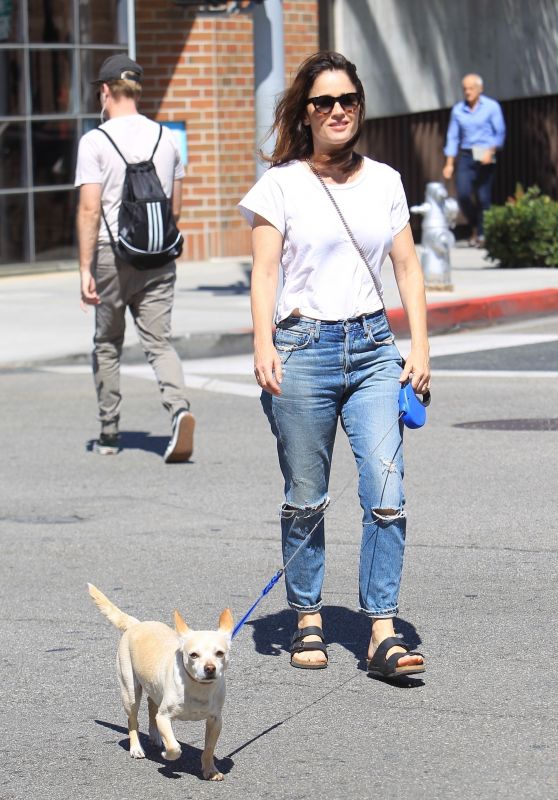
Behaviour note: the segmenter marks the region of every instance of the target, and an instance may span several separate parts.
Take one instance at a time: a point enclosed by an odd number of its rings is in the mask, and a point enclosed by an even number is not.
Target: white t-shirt
[[[240,211],[252,226],[256,213],[276,228],[283,236],[281,263],[284,281],[276,312],[276,321],[281,321],[298,308],[301,315],[324,320],[340,320],[374,312],[383,307],[367,268],[351,241],[331,201],[316,177],[305,163],[297,160],[268,170],[239,203]],[[409,211],[399,173],[384,164],[365,158],[363,166],[355,181],[341,185],[327,184],[357,242],[366,254],[381,290],[381,266],[391,249],[394,236],[403,230],[409,221]]]
[[[87,133],[80,139],[77,158],[75,186],[86,184],[102,184],[102,207],[114,238],[118,236],[118,217],[125,174],[125,164],[121,157],[103,133],[96,129]],[[135,163],[150,159],[159,134],[159,124],[140,114],[128,115],[107,120],[102,126],[114,141],[128,162]],[[172,197],[173,182],[184,177],[184,169],[177,146],[170,130],[163,126],[161,138],[153,160],[157,174],[167,197]],[[104,221],[100,221],[99,244],[106,244],[110,242]]]

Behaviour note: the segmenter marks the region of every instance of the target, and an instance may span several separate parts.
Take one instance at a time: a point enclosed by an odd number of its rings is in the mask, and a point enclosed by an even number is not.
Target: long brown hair
[[[329,162],[340,165],[351,161],[352,151],[360,135],[365,117],[365,102],[363,86],[357,74],[355,65],[339,53],[331,51],[321,51],[307,58],[300,66],[290,88],[285,91],[277,103],[274,122],[269,135],[276,134],[275,148],[270,156],[260,155],[274,166],[298,159],[304,160],[313,154],[313,143],[310,126],[302,124],[308,103],[308,96],[316,78],[324,71],[342,71],[346,73],[359,95],[360,103],[358,110],[358,127],[354,136],[341,148],[329,157]]]

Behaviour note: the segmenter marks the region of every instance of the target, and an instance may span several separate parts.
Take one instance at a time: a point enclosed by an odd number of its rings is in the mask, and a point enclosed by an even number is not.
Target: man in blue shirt
[[[444,151],[446,160],[442,176],[448,181],[455,174],[459,206],[471,227],[470,245],[483,247],[484,243],[483,214],[491,205],[491,196],[497,150],[503,147],[506,129],[501,107],[498,102],[482,94],[483,86],[482,78],[476,74],[467,74],[462,81],[464,100],[459,102],[452,108]]]

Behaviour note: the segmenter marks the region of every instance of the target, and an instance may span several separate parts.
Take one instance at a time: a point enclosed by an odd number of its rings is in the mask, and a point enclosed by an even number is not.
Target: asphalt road
[[[278,584],[234,642],[223,731],[215,752],[226,781],[214,785],[202,782],[198,758],[204,741],[202,723],[176,723],[175,730],[184,750],[180,761],[166,764],[151,748],[145,761],[130,760],[114,665],[118,634],[93,606],[86,592],[86,581],[94,582],[125,610],[143,619],[169,620],[176,606],[193,627],[213,627],[223,606],[230,605],[236,618],[245,612],[280,565],[278,526],[281,485],[272,439],[256,398],[247,360],[241,357],[184,365],[199,429],[193,463],[167,466],[160,459],[169,434],[155,384],[139,366],[124,370],[124,450],[117,458],[100,458],[88,449],[97,432],[92,378],[78,367],[7,371],[2,374],[0,492],[0,581],[2,720],[0,798],[182,798],[379,798],[520,798],[552,800],[558,796],[555,653],[557,546],[555,505],[558,435],[547,423],[558,418],[558,318],[435,338],[433,396],[427,426],[406,436],[408,540],[398,629],[429,658],[425,677],[396,686],[368,678],[362,667],[367,641],[367,621],[356,612],[359,517],[352,457],[341,432],[335,454],[327,525],[328,557],[323,625],[330,647],[330,667],[317,673],[290,669],[286,647],[294,622]],[[540,420],[540,430],[482,426],[477,423]],[[148,711],[143,707],[139,723],[146,732]]]

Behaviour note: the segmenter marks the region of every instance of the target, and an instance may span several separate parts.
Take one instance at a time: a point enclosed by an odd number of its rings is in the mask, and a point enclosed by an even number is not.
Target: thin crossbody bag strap
[[[321,175],[309,159],[306,162],[313,173],[319,181],[332,203],[348,235],[351,242],[359,254],[362,260],[366,266],[371,277],[375,288],[382,305],[383,310],[387,317],[386,309],[377,279],[369,262],[365,255],[363,250],[357,242],[344,217],[336,201]]]

